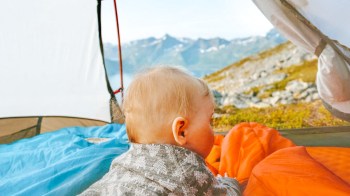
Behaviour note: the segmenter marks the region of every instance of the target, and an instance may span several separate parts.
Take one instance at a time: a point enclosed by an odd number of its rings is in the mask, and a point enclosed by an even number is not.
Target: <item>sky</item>
[[[121,0],[117,1],[118,15],[119,19],[121,42],[125,43],[133,40],[147,38],[152,36],[158,38],[167,34],[177,37],[183,37],[195,39],[200,38],[208,38],[219,37],[227,39],[241,38],[253,35],[264,35],[273,27],[270,23],[262,14],[251,0]],[[117,38],[115,17],[113,0],[104,0],[102,3],[102,14],[103,42],[117,43]]]

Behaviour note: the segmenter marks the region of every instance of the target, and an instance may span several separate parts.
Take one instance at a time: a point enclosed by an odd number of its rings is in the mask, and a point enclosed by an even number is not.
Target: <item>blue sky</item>
[[[198,38],[205,38],[220,37],[230,39],[255,35],[264,35],[272,26],[256,7],[251,0],[117,0],[121,36],[122,42],[128,42],[132,40],[150,37],[151,36],[160,37],[167,33],[173,36],[179,37]],[[113,0],[102,0],[103,38],[105,42],[117,43],[116,33]]]

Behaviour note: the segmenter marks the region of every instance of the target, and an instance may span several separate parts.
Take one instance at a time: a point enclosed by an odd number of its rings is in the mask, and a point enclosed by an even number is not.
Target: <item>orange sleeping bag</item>
[[[328,169],[348,183],[350,186],[350,148],[340,147],[306,147],[306,149],[309,155],[314,159],[321,163]]]
[[[316,195],[350,195],[350,187],[348,183],[334,173],[308,154],[305,147],[297,147],[289,140],[283,137],[275,130],[257,123],[240,123],[233,128],[225,137],[220,135],[216,137],[213,149],[206,160],[208,166],[214,174],[225,175],[226,172],[230,177],[235,177],[245,188],[244,195]]]

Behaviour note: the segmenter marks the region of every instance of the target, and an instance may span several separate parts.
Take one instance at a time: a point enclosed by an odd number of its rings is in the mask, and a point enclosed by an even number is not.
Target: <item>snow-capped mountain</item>
[[[126,73],[132,73],[146,67],[156,65],[179,65],[185,67],[199,77],[209,74],[243,58],[272,47],[286,41],[275,29],[273,29],[265,35],[267,36],[255,36],[230,40],[220,38],[204,39],[200,38],[195,40],[187,38],[176,38],[169,35],[166,35],[160,38],[151,37],[146,39],[136,40],[122,45],[122,50],[124,69]],[[118,66],[118,51],[117,46],[106,43],[104,46],[105,59],[107,67],[108,75],[114,75],[117,71],[116,66]]]

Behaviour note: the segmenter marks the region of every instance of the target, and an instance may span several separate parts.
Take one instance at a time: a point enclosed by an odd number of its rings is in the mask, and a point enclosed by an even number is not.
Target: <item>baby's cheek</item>
[[[214,142],[214,138],[215,140],[214,136],[214,132],[212,128],[210,127],[209,131],[208,136],[209,139],[207,140],[212,141],[213,144]]]
[[[210,139],[211,143],[211,147],[210,147],[211,149],[214,144],[215,138],[213,133],[211,136],[211,141]]]
[[[205,142],[206,144],[206,150],[208,153],[209,154],[212,148],[214,143],[214,138],[215,140],[214,135],[211,131],[211,134],[208,134],[208,136]]]
[[[206,145],[206,148],[203,154],[203,158],[205,158],[209,155],[211,151],[213,146],[212,145],[208,145],[207,147]]]

